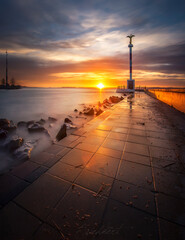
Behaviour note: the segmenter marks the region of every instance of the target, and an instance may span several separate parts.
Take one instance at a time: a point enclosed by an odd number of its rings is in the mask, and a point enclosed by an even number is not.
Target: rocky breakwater
[[[83,110],[74,109],[75,115],[76,113],[76,118],[84,118],[83,115],[88,117],[94,117],[98,116],[105,111],[105,109],[109,108],[115,104],[118,103],[124,99],[121,95],[121,97],[116,96],[112,96],[108,98],[110,99],[106,99],[101,103],[102,102],[97,102],[99,103],[92,105],[91,103],[90,105],[82,104],[83,106]],[[56,140],[59,141],[67,136],[67,130],[72,129],[76,129],[77,127],[70,118],[65,118],[64,121],[64,123],[62,124],[60,129],[57,135],[56,136]],[[72,118],[71,115],[70,117]],[[86,120],[86,117],[85,118]]]
[[[0,152],[4,152],[14,160],[18,161],[16,162],[24,161],[30,158],[31,153],[34,148],[37,144],[38,140],[37,138],[27,137],[25,140],[24,137],[20,136],[20,133],[23,133],[23,128],[25,133],[27,131],[26,136],[29,136],[29,134],[36,133],[42,133],[46,135],[49,139],[50,136],[46,128],[43,125],[47,122],[43,119],[40,119],[40,120],[36,122],[32,120],[27,122],[21,121],[16,124],[14,122],[7,119],[0,119]]]

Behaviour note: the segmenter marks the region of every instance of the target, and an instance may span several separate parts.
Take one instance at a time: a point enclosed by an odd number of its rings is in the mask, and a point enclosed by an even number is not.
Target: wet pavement
[[[0,177],[0,240],[33,239],[55,240],[64,239],[93,239],[108,240],[145,239],[176,240],[185,239],[185,213],[184,209],[185,199],[185,161],[184,156],[185,130],[181,126],[185,125],[184,117],[175,110],[143,93],[136,93],[135,97],[130,99],[126,98],[121,102],[86,124],[83,128],[77,130],[73,134],[53,145],[44,152],[15,168],[7,174]],[[181,123],[177,122],[171,118],[173,112]]]

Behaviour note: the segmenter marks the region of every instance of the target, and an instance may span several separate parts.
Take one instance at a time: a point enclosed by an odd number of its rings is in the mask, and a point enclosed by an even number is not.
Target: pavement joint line
[[[104,220],[105,215],[108,205],[112,190],[112,186],[113,186],[117,176],[118,172],[119,171],[122,160],[124,153],[125,147],[126,149],[126,144],[124,144],[124,145],[121,158],[118,165],[115,175],[111,188],[108,196],[108,201],[106,203],[105,208],[103,212],[101,222],[100,220],[100,225],[98,229],[98,231],[101,227],[103,223],[103,218]],[[127,140],[129,133],[130,128],[127,133],[127,135],[126,140]],[[110,134],[109,132],[109,134],[108,137]]]
[[[157,224],[158,228],[157,231],[159,240],[162,240],[161,228],[160,228],[159,213],[158,202],[157,200],[156,193],[154,193],[155,204],[157,217]],[[149,147],[148,146],[150,162],[151,166],[149,167],[151,167],[152,175],[153,183],[154,191],[157,192],[155,178],[153,166],[152,157],[151,152]]]

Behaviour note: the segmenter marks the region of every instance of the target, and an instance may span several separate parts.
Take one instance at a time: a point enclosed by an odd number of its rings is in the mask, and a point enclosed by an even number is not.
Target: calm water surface
[[[106,98],[112,95],[120,95],[115,93],[115,89],[103,90],[102,91],[94,89],[76,89],[72,88],[62,89],[58,89],[28,88],[24,88],[19,90],[0,90],[0,118],[6,118],[12,120],[16,122],[21,121],[36,120],[41,118],[41,117],[45,118],[49,116],[60,117],[64,115],[68,114],[74,110],[74,109],[79,107],[79,104],[94,104],[98,102],[98,101],[102,101]]]
[[[83,104],[97,104],[98,101],[102,101],[112,95],[120,95],[115,93],[115,89],[111,90],[85,89],[75,89],[71,88],[63,89],[56,89],[29,88],[25,88],[18,90],[0,90],[0,118],[6,118],[12,120],[16,123],[20,121],[26,121],[33,120],[37,121],[41,118],[47,119],[50,116],[57,118],[59,120],[50,127],[48,122],[43,126],[49,131],[50,139],[46,134],[38,133],[34,133],[30,134],[26,128],[19,128],[14,132],[12,134],[23,138],[25,143],[30,142],[38,142],[30,154],[33,156],[44,150],[51,145],[51,140],[54,140],[57,133],[64,122],[64,118],[70,115],[73,122],[77,127],[81,126],[92,118],[89,116],[86,120],[86,116],[81,115],[80,117],[76,118],[79,114],[74,112],[74,109],[83,110],[84,106]],[[7,151],[0,147],[0,174],[7,171],[11,168],[20,163],[11,156]]]

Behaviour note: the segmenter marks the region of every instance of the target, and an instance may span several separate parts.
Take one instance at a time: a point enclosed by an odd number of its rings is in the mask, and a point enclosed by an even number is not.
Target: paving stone
[[[115,176],[118,166],[120,160],[116,158],[108,157],[110,156],[104,156],[106,155],[96,153],[92,158],[88,164],[87,163],[86,169],[89,170],[106,175],[110,177],[115,177]]]
[[[20,178],[25,179],[25,178],[30,176],[34,171],[40,167],[41,166],[35,163],[30,161],[27,161],[14,168],[11,172],[11,174],[12,174]]]
[[[10,202],[10,203],[0,210],[0,239],[5,240],[15,240],[26,239],[31,240],[34,233],[41,223],[38,219],[23,209],[12,202]]]
[[[97,128],[98,130],[109,131],[112,129],[112,126],[111,126],[104,124],[100,124]]]
[[[64,156],[61,160],[63,162],[74,166],[77,167],[79,166],[84,167],[90,159],[92,157],[93,153],[92,153],[78,149],[72,149],[69,153]]]
[[[150,167],[139,164],[126,161],[122,161],[118,172],[117,179],[120,180],[139,186],[146,188],[150,190],[153,190],[153,183],[152,176],[152,172]]]
[[[47,220],[54,226],[58,226],[66,238],[75,239],[84,239],[82,240],[88,239],[89,230],[90,231],[96,230],[100,224],[103,213],[107,199],[103,197],[94,196],[94,193],[86,190],[82,188],[74,186],[76,187],[72,188],[70,190],[60,202],[50,215]]]
[[[97,195],[106,195],[108,196],[113,182],[113,178],[111,178],[101,174],[92,172],[85,169],[84,169],[80,175],[76,180],[75,183],[76,183],[86,188],[95,192],[96,192]]]
[[[79,136],[77,140],[74,141],[69,144],[68,143],[68,147],[71,151],[71,148],[73,148],[77,146],[78,144],[83,142],[84,141],[86,137],[80,136]]]
[[[112,132],[114,132],[126,134],[128,133],[128,128],[114,127],[112,128]]]
[[[35,215],[44,220],[45,218],[51,211],[59,200],[65,193],[69,187],[71,185],[70,184],[60,179],[50,175],[46,174],[44,174],[37,180],[31,185],[27,188],[15,199],[16,203],[17,203]]]
[[[84,136],[89,136],[94,135],[100,137],[105,137],[103,138],[108,137],[106,136],[110,133],[108,131],[98,130],[97,129],[90,131],[90,132],[85,134]]]
[[[146,135],[146,131],[135,129],[131,129],[129,133],[132,135],[136,135],[145,137]]]
[[[129,161],[137,163],[146,165],[150,166],[150,158],[147,156],[140,155],[132,153],[126,152],[124,152],[123,157],[123,159]]]
[[[115,180],[113,185],[112,188],[110,197],[113,199],[117,200],[126,204],[137,208],[142,210],[153,214],[156,215],[156,209],[155,204],[154,193],[149,190],[147,190],[143,188],[121,181]]]
[[[100,147],[97,152],[98,153],[108,156],[121,159],[122,153],[122,151],[115,150],[110,148]]]
[[[26,177],[25,180],[31,183],[32,183],[38,178],[45,173],[48,169],[47,167],[41,166],[38,168],[33,172],[32,173],[32,174]]]
[[[56,145],[58,144],[53,144],[52,146],[48,148],[45,152],[53,154],[57,155],[55,154],[57,154],[62,150],[64,149],[64,146]]]
[[[157,195],[157,201],[159,216],[169,221],[185,226],[185,203],[184,199],[178,199],[174,197],[168,196],[160,193],[158,194]]]
[[[79,136],[74,135],[70,135],[64,138],[55,144],[62,146],[66,146],[67,147],[73,142],[79,138]]]
[[[169,171],[177,173],[185,174],[185,170],[183,165],[181,161],[177,160],[169,160],[163,159],[163,160],[156,158],[152,158],[152,163],[154,167],[161,168],[167,171]]]
[[[110,199],[107,208],[107,210],[104,217],[102,226],[99,230],[99,235],[96,239],[106,240],[111,239],[119,240],[124,239],[138,239],[151,240],[158,239],[157,226],[156,218],[148,214],[141,211],[117,202],[118,201],[111,200]]]
[[[162,139],[167,140],[172,139],[176,137],[178,137],[178,135],[174,134],[170,134],[159,132],[147,131],[147,137],[150,137],[158,139]]]
[[[145,121],[137,121],[139,122],[136,121],[137,124],[133,124],[133,122],[130,127],[131,129],[135,129],[145,131]]]
[[[140,144],[144,144],[148,145],[149,143],[148,139],[147,138],[147,137],[140,136],[134,135],[132,135],[130,134],[127,139],[128,142],[136,143]]]
[[[125,142],[117,140],[113,139],[115,140],[107,138],[103,144],[102,146],[105,148],[108,148],[120,151],[123,151],[125,143]]]
[[[180,226],[180,225],[172,223],[168,221],[161,219],[159,219],[160,226],[161,238],[161,239],[174,240],[181,240],[185,239],[185,227]]]
[[[57,156],[53,154],[47,152],[43,152],[41,153],[36,156],[31,158],[31,162],[32,161],[45,166],[48,167],[50,167],[56,163],[61,157],[62,156]],[[62,150],[58,151],[61,152],[61,151]]]
[[[82,170],[82,168],[78,167],[80,168],[74,168],[76,167],[67,164],[60,161],[51,168],[49,169],[48,173],[58,177],[64,179],[68,181],[73,182],[80,173]]]
[[[84,141],[86,143],[94,145],[99,145],[99,146],[104,142],[105,138],[104,137],[90,136],[91,137],[87,137]]]
[[[83,135],[87,132],[87,130],[83,128],[81,128],[77,130],[72,133],[72,135],[82,136]]]
[[[179,174],[163,170],[163,169],[154,168],[154,174],[156,189],[157,191],[171,195],[176,197],[185,198],[185,190],[184,186],[185,180],[185,175],[181,174]]]
[[[109,136],[107,137],[109,138],[118,140],[122,141],[126,141],[127,137],[127,134],[120,133],[114,132],[110,132]]]
[[[168,140],[163,139],[159,139],[148,137],[149,144],[152,146],[160,147],[169,149],[173,149],[177,148],[175,146],[175,144]]]
[[[164,160],[170,160],[174,161],[175,160],[176,162],[177,158],[177,157],[174,150],[170,149],[162,148],[162,146],[160,147],[149,146],[150,152],[152,157]]]
[[[52,227],[47,224],[43,224],[36,233],[33,238],[33,240],[60,240],[64,239],[62,234],[63,233],[59,231]]]
[[[80,143],[75,147],[78,149],[84,150],[90,152],[96,152],[98,150],[99,146],[99,145],[90,144],[86,143],[82,142],[84,143]]]
[[[0,204],[4,205],[14,198],[16,196],[22,191],[29,185],[29,183],[15,176],[9,174],[5,174],[5,175],[0,176]]]
[[[57,155],[58,156],[62,157],[66,155],[71,149],[69,148],[65,148],[61,150]]]
[[[149,150],[147,145],[140,144],[127,142],[126,143],[125,151],[128,152],[142,155],[149,156]]]

